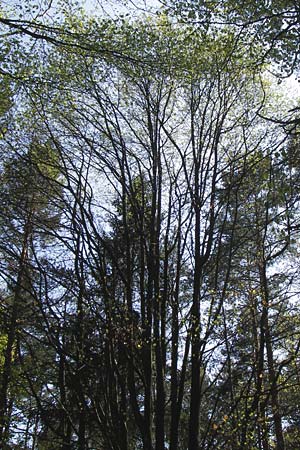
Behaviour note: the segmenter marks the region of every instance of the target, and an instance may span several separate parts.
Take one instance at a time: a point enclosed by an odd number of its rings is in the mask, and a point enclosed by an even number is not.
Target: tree
[[[2,271],[8,312],[6,352],[2,382],[2,416],[6,418],[6,429],[17,429],[12,416],[8,421],[9,402],[26,432],[20,432],[19,444],[34,448],[81,449],[96,448],[162,450],[168,445],[172,450],[256,448],[266,450],[276,441],[277,448],[284,448],[285,437],[281,392],[291,392],[287,378],[298,379],[291,365],[298,353],[294,340],[288,344],[289,285],[295,286],[295,277],[285,277],[281,266],[273,277],[269,272],[292,257],[292,237],[297,235],[297,171],[289,156],[284,134],[275,120],[268,128],[264,116],[270,112],[270,94],[265,77],[260,43],[255,40],[255,54],[247,54],[251,28],[240,26],[238,5],[231,12],[223,5],[204,4],[197,16],[184,17],[184,9],[196,10],[188,4],[174,4],[181,7],[181,26],[165,12],[153,19],[89,20],[84,14],[60,15],[56,25],[46,23],[46,14],[34,20],[2,18],[2,25],[17,33],[16,49],[23,49],[15,74],[24,79],[15,99],[14,124],[19,140],[11,134],[6,137],[6,147],[15,156],[7,157],[1,174],[7,218],[3,215],[2,229],[4,261]],[[12,368],[16,367],[26,389],[17,395],[18,382]],[[41,375],[39,364],[43,354],[47,370]],[[7,445],[14,445],[17,436],[5,437]],[[20,324],[20,310],[25,316]],[[34,324],[29,313],[35,313]],[[26,119],[32,128],[29,134]]]
[[[43,239],[44,229],[56,227],[58,223],[57,212],[48,210],[50,203],[46,190],[51,191],[51,186],[57,176],[57,170],[55,166],[54,154],[47,144],[41,144],[34,137],[26,153],[22,155],[12,156],[5,161],[1,176],[1,194],[2,202],[1,233],[3,238],[1,249],[4,262],[1,275],[6,287],[6,302],[3,320],[3,331],[6,338],[6,344],[3,349],[4,359],[2,369],[0,403],[0,438],[4,445],[8,442],[9,430],[9,412],[13,405],[13,399],[10,399],[9,389],[13,375],[14,367],[17,363],[16,353],[17,349],[21,344],[19,334],[22,327],[26,327],[31,313],[36,311],[33,301],[32,286],[34,274],[31,262],[31,256],[33,236],[36,240]]]

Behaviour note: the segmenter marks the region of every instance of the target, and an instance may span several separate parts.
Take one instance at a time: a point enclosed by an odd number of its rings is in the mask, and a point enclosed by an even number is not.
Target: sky
[[[128,13],[133,16],[153,12],[162,5],[159,0],[96,0],[83,0],[83,3],[86,10],[93,14],[106,14],[112,17],[116,17],[121,14],[126,14]]]

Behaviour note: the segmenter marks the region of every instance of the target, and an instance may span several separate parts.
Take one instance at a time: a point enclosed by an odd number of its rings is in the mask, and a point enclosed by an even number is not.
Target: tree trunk
[[[268,372],[270,387],[270,391],[272,411],[276,440],[276,450],[285,450],[285,444],[283,434],[281,411],[280,413],[279,395],[276,372],[274,365],[274,357],[273,352],[272,339],[269,324],[268,310],[270,306],[270,302],[267,277],[266,274],[266,263],[263,263],[260,269],[260,277],[262,292],[262,296],[264,315],[264,328],[266,345],[268,366]]]
[[[18,323],[18,320],[20,313],[19,309],[21,304],[21,294],[24,281],[26,266],[28,258],[28,253],[29,241],[32,230],[31,217],[32,211],[30,213],[24,228],[22,248],[20,258],[19,269],[13,298],[12,309],[7,337],[7,343],[4,355],[4,362],[2,374],[2,379],[0,391],[0,442],[3,446],[7,443],[8,435],[8,392],[11,379],[13,356],[13,349],[15,341]]]

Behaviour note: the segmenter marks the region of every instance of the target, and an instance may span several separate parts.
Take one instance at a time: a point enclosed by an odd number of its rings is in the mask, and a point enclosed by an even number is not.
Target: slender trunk
[[[39,417],[39,413],[36,413],[35,417],[34,426],[32,437],[32,439],[31,450],[36,450],[36,444],[38,433]],[[64,449],[63,449],[61,450],[66,450]],[[68,448],[67,450],[69,450]]]
[[[156,166],[157,179],[156,192],[157,190],[156,199],[155,230],[155,238],[154,259],[155,263],[154,274],[154,329],[155,351],[156,373],[156,394],[155,417],[155,450],[164,450],[165,434],[165,396],[164,373],[163,341],[164,337],[160,331],[166,327],[163,321],[164,314],[163,307],[163,295],[161,295],[161,285],[160,280],[161,276],[160,271],[160,239],[161,217],[161,195],[162,177],[161,164],[159,150],[157,150],[156,159],[157,159]]]
[[[171,412],[170,435],[170,450],[177,450],[178,446],[179,419],[178,414],[178,364],[178,355],[179,333],[179,325],[178,321],[179,307],[179,292],[180,282],[181,260],[181,233],[180,229],[181,217],[181,213],[179,210],[179,228],[177,246],[177,262],[176,273],[175,290],[172,303],[172,331],[171,354],[171,393],[170,397],[171,403]]]
[[[31,211],[24,228],[23,240],[18,273],[13,299],[12,310],[10,318],[9,328],[7,334],[7,342],[4,354],[4,363],[2,372],[0,392],[0,442],[3,446],[7,443],[8,435],[8,405],[9,385],[11,381],[11,377],[13,358],[13,352],[17,329],[18,320],[20,313],[20,308],[22,300],[21,296],[28,257],[29,240],[32,232],[31,217],[32,212]]]
[[[243,424],[241,435],[241,448],[246,447],[248,428],[251,420],[251,416],[256,413],[257,415],[257,421],[261,420],[261,400],[263,388],[264,364],[265,337],[264,327],[265,319],[265,311],[263,310],[260,320],[259,326],[260,332],[258,345],[256,366],[255,371],[255,390],[253,400],[251,405],[246,411],[244,419]]]
[[[271,401],[273,420],[275,432],[276,440],[276,450],[285,450],[285,446],[283,434],[281,411],[280,413],[279,395],[276,372],[274,365],[274,359],[272,341],[269,324],[269,316],[268,312],[270,301],[269,296],[268,283],[266,273],[266,265],[267,264],[263,263],[260,269],[260,278],[263,297],[264,321],[264,327],[266,346],[268,366],[268,373],[271,393]]]
[[[78,416],[78,450],[86,450],[86,406],[84,390],[84,381],[82,377],[82,371],[85,366],[84,343],[84,332],[85,316],[84,307],[85,281],[82,248],[82,237],[79,228],[77,231],[75,271],[79,287],[77,302],[76,321],[76,367],[77,371],[76,375],[77,379],[76,385],[77,389],[76,396],[77,396]],[[75,222],[75,229],[77,228],[77,224]]]
[[[253,338],[253,347],[254,359],[253,361],[255,369],[255,378],[259,377],[262,378],[263,367],[261,366],[262,362],[259,357],[260,353],[259,337],[258,334],[259,324],[257,320],[258,314],[258,306],[256,296],[252,294],[252,286],[249,287],[250,294],[249,298],[251,311],[252,330]],[[258,442],[259,450],[269,450],[269,446],[267,436],[267,432],[265,422],[265,410],[262,399],[258,398],[256,415],[257,417],[257,426]],[[261,333],[263,333],[263,329],[261,327]]]
[[[200,186],[200,171],[201,153],[199,156],[196,151],[196,146],[194,117],[195,111],[193,89],[192,87],[191,114],[191,140],[195,167],[194,180],[194,192],[192,200],[195,215],[194,246],[194,268],[193,291],[193,296],[191,314],[191,327],[190,331],[191,337],[191,381],[190,404],[188,450],[198,450],[199,446],[198,442],[199,434],[200,393],[201,395],[200,382],[200,288],[202,267],[201,254],[201,243],[200,239],[201,225]]]
[[[200,381],[200,351],[201,347],[200,340],[200,288],[202,265],[200,251],[200,211],[197,206],[195,221],[195,262],[193,288],[193,302],[191,316],[191,390],[190,407],[189,430],[189,439],[188,450],[198,450],[199,446],[198,442],[199,428],[200,398],[201,394]]]
[[[227,381],[229,385],[230,393],[231,409],[234,410],[236,402],[234,388],[234,381],[232,375],[232,358],[229,339],[228,336],[227,323],[227,319],[224,307],[222,307],[222,312],[224,331],[224,337],[226,350],[228,378]],[[238,433],[233,432],[232,437],[232,446],[231,450],[238,450],[239,446]],[[237,421],[234,413],[232,419],[232,429],[235,430],[237,429]]]
[[[59,362],[59,381],[58,379],[59,385],[60,396],[61,410],[61,420],[59,432],[62,437],[62,441],[61,450],[71,450],[71,443],[70,426],[69,419],[67,413],[67,394],[66,390],[65,367],[65,356],[63,352],[61,352]]]

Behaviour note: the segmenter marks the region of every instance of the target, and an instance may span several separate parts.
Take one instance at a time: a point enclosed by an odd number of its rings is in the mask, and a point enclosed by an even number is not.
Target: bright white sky
[[[147,13],[152,13],[158,9],[162,4],[157,0],[104,0],[83,0],[83,3],[86,10],[93,14],[99,15],[106,14],[112,17],[115,17],[121,14],[130,14],[131,16],[140,15]]]
[[[283,86],[286,90],[287,91],[292,103],[296,106],[296,102],[297,104],[297,101],[299,106],[300,88],[300,80],[297,80],[295,76],[291,76],[283,82]]]

